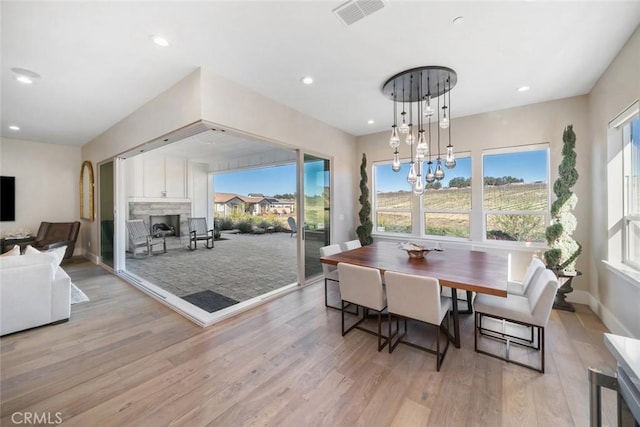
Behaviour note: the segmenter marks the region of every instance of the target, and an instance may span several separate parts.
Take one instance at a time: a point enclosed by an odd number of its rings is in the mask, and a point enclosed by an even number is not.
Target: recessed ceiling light
[[[152,35],[151,38],[154,43],[159,46],[164,47],[168,47],[169,45],[169,43],[167,39],[159,35]]]
[[[452,22],[457,25],[462,24],[464,22],[464,18],[463,16],[459,16],[455,18],[454,18]]]
[[[28,85],[33,84],[33,79],[30,78],[30,77],[22,75],[19,75],[15,77],[17,81],[23,84]]]
[[[524,85],[526,86],[522,86],[517,89],[520,92],[525,92],[529,90],[530,88],[531,87]]]
[[[366,122],[369,124],[373,124],[376,122],[372,119],[371,119]]]
[[[10,69],[15,75],[15,79],[22,84],[29,85],[34,83],[34,80],[40,78],[40,75],[30,70],[22,68],[15,67]]]
[[[313,83],[313,78],[309,76],[306,76],[301,79],[301,82],[307,85],[309,85]]]
[[[15,131],[19,131],[20,129],[20,127],[16,125],[10,125],[9,128],[10,130]]]

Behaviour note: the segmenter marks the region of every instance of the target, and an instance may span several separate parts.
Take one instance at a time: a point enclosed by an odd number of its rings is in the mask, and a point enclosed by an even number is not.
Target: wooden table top
[[[320,258],[321,263],[336,265],[341,262],[368,267],[378,268],[383,273],[388,270],[409,274],[429,276],[438,278],[441,285],[459,289],[505,297],[507,297],[508,257],[503,255],[477,251],[454,249],[446,249],[442,251],[433,251],[427,254],[425,258],[418,259],[410,258],[406,252],[399,247],[397,243],[389,242],[377,242],[371,245]]]

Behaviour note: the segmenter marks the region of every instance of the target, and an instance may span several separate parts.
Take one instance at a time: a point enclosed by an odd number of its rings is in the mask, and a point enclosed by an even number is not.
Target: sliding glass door
[[[331,228],[330,217],[330,164],[329,160],[304,153],[303,180],[303,210],[302,214],[303,224],[299,227],[303,244],[304,264],[304,278],[307,279],[322,273],[322,269],[319,259],[319,248],[330,243]]]
[[[101,263],[109,267],[114,268],[114,161],[109,161],[99,165],[99,198],[100,244],[100,251],[99,255]]]

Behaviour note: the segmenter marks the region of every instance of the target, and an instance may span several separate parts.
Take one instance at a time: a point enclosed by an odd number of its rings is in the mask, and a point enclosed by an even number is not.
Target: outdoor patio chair
[[[208,249],[212,249],[214,246],[214,229],[208,229],[206,219],[207,218],[201,217],[188,218],[188,225],[190,238],[189,245],[190,250],[197,250],[197,241],[201,240],[205,240],[205,247]]]
[[[292,217],[288,217],[287,221],[291,230],[291,236],[289,237],[293,237],[293,235],[297,233],[297,228],[295,219]]]
[[[163,244],[163,253],[167,253],[165,238],[152,238],[150,232],[149,227],[145,224],[143,220],[140,219],[136,220],[131,220],[127,221],[127,225],[131,246],[131,250],[134,256],[137,256],[137,247],[145,247],[147,251],[147,255],[153,255],[152,250],[153,246]]]

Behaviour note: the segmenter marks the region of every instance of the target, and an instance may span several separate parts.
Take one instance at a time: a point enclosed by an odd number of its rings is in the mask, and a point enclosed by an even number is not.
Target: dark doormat
[[[238,303],[238,301],[210,290],[207,290],[183,296],[182,298],[192,304],[210,313],[217,311]]]

